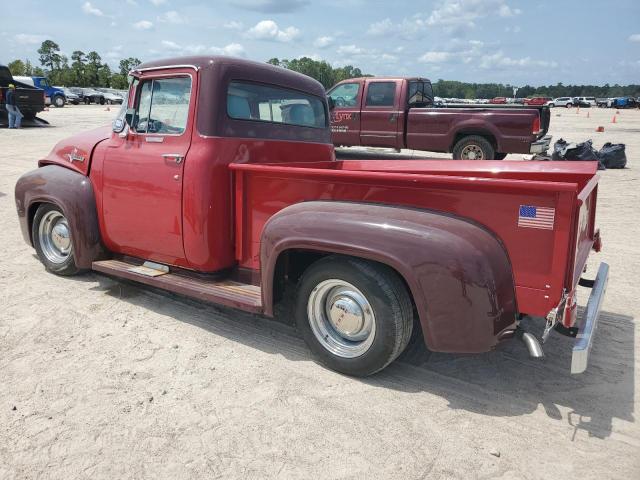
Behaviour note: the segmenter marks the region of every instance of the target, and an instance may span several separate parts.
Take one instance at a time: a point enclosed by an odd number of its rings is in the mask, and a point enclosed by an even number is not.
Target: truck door
[[[332,140],[335,146],[341,146],[360,145],[360,108],[363,83],[355,81],[340,84],[331,90],[328,95],[333,101],[334,107],[331,113],[331,126]]]
[[[367,81],[361,116],[361,144],[369,146],[400,148],[398,132],[401,111],[397,108],[396,101],[399,95],[398,87],[399,83],[390,81]]]
[[[110,138],[103,162],[103,189],[102,202],[105,242],[109,248],[117,252],[164,263],[182,265],[186,263],[183,245],[182,206],[183,171],[191,140],[190,132],[193,115],[194,91],[193,79],[190,74],[184,73],[171,76],[142,77],[137,85],[135,97],[129,105],[135,110],[129,132],[124,139],[116,133]]]

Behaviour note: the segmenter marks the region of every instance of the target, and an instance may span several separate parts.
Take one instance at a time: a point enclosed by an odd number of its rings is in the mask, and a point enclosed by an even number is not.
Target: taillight
[[[538,116],[533,120],[532,127],[532,134],[536,135],[540,133],[541,131],[541,126],[540,117]]]

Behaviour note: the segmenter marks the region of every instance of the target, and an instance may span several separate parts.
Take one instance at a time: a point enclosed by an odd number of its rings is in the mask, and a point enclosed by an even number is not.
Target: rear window
[[[227,93],[227,115],[233,119],[266,122],[316,128],[326,128],[326,117],[324,104],[322,100],[314,96],[295,90],[272,86],[241,81],[231,81]]]
[[[431,84],[427,82],[417,81],[411,81],[409,84],[408,100],[408,104],[411,106],[416,105],[414,106],[427,105],[433,103],[433,93]]]

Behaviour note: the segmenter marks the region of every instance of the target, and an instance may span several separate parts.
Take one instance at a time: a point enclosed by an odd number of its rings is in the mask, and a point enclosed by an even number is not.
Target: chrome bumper
[[[582,317],[582,323],[579,327],[572,353],[571,374],[579,374],[586,370],[590,351],[597,326],[598,320],[608,281],[609,269],[609,265],[603,262],[599,267],[586,308]]]
[[[535,154],[546,153],[549,148],[552,139],[552,135],[547,135],[542,138],[532,143],[530,149],[530,154]]]

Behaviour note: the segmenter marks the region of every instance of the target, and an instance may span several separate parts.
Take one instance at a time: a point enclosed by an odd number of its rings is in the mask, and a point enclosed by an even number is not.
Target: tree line
[[[17,59],[9,63],[8,66],[13,76],[46,76],[52,85],[65,86],[94,87],[109,87],[117,89],[126,89],[128,85],[127,75],[130,70],[141,63],[139,59],[131,57],[120,60],[118,71],[112,71],[108,63],[103,63],[100,55],[95,50],[86,53],[80,50],[73,51],[70,58],[60,52],[60,46],[52,40],[45,40],[38,49],[39,59],[41,66],[33,66],[30,61]]]
[[[559,83],[555,85],[535,87],[527,85],[518,88],[516,96],[522,98],[537,96],[556,97],[571,96],[569,97],[582,96],[608,97],[631,96],[640,96],[640,85],[635,84],[623,86],[617,84],[612,86],[608,84],[603,86],[587,85],[565,85]],[[364,77],[372,75],[362,73],[361,69],[350,66],[334,68],[325,61],[320,61],[305,57],[291,60],[274,58],[270,59],[268,63],[305,74],[319,81],[327,89],[339,81],[355,77]],[[514,86],[508,84],[486,83],[471,83],[439,79],[433,83],[434,95],[444,98],[475,99],[490,99],[496,97],[512,97]]]
[[[103,63],[100,55],[96,51],[84,52],[79,50],[73,51],[70,58],[60,53],[59,45],[51,40],[45,40],[38,50],[40,66],[33,66],[29,60],[15,60],[8,65],[14,76],[46,76],[52,85],[91,87],[109,87],[119,89],[127,89],[127,73],[141,63],[139,59],[131,57],[120,60],[118,71],[112,71],[107,63]],[[555,85],[535,87],[527,85],[518,88],[516,96],[523,98],[535,96],[560,97],[590,96],[601,97],[640,96],[640,84],[625,85],[565,85],[559,83]],[[292,70],[309,76],[317,80],[327,89],[338,82],[350,78],[372,76],[362,72],[360,68],[349,65],[342,67],[333,67],[325,60],[315,60],[308,57],[302,57],[295,59],[286,59],[270,58],[267,63]],[[477,98],[512,97],[514,86],[508,84],[488,83],[472,83],[439,79],[433,83],[434,95],[444,98],[472,99]]]

